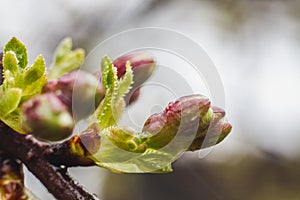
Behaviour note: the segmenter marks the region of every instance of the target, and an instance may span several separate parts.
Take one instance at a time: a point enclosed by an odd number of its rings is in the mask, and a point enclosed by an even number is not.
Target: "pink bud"
[[[140,84],[150,77],[154,69],[155,69],[156,63],[153,56],[149,53],[145,52],[132,52],[134,53],[127,54],[123,56],[119,57],[113,61],[114,66],[117,68],[118,73],[118,77],[120,78],[125,74],[126,70],[126,62],[130,60],[131,64],[134,74],[134,78],[135,82],[139,82]]]
[[[166,145],[180,132],[181,135],[185,135],[187,136],[191,135],[196,134],[197,128],[201,126],[200,120],[207,112],[210,106],[210,100],[204,96],[200,95],[191,95],[180,98],[174,102],[169,103],[169,104],[162,113],[155,114],[149,117],[146,121],[144,125],[143,132],[148,137],[147,141],[147,145],[152,147],[156,149],[164,147]]]
[[[58,79],[47,82],[43,89],[43,93],[53,92],[57,95],[62,102],[68,107],[69,111],[73,113],[73,106],[75,106],[75,116],[77,119],[81,119],[87,116],[93,112],[100,102],[104,97],[104,92],[103,88],[101,84],[95,76],[87,72],[80,70],[76,70],[62,76]]]
[[[54,93],[48,93],[39,95],[25,102],[22,106],[22,117],[24,129],[29,133],[33,135],[37,138],[43,140],[52,141],[56,141],[64,139],[71,135],[74,125],[73,119],[69,112],[67,108],[61,101]]]

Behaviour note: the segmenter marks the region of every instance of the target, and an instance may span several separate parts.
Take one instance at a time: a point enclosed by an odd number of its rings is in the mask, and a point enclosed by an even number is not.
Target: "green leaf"
[[[95,110],[97,120],[99,125],[101,129],[104,129],[108,127],[116,124],[118,114],[114,114],[113,110],[114,105],[113,102],[112,93],[111,93],[107,95],[98,107],[96,111]]]
[[[16,109],[17,109],[19,104],[21,100],[22,92],[22,90],[18,88],[12,88],[7,91],[6,91],[4,95],[1,96],[0,101],[0,115],[1,117],[5,117],[8,114],[12,112]]]
[[[105,97],[101,103],[98,107],[95,113],[97,121],[99,124],[101,129],[104,129],[110,126],[115,125],[121,116],[125,106],[123,98],[122,98],[125,93],[128,92],[133,81],[133,74],[130,62],[127,62],[126,68],[126,72],[124,76],[121,80],[118,80],[117,72],[117,68],[113,66],[112,62],[107,55],[102,60],[101,64],[102,76],[102,83],[105,90]]]
[[[117,70],[113,65],[110,59],[106,56],[102,59],[101,67],[102,69],[102,80],[103,86],[105,89],[105,97],[101,103],[98,107],[95,113],[96,117],[96,122],[97,120],[99,124],[101,129],[103,129],[116,124],[116,123],[118,119],[119,113],[115,113],[115,104],[118,103],[118,99],[114,97],[116,97],[118,93],[118,83]]]
[[[9,51],[13,51],[16,55],[17,59],[19,62],[19,67],[24,69],[27,66],[28,62],[27,54],[27,50],[24,44],[21,42],[15,37],[14,37],[5,45],[4,49],[4,53],[7,53]]]
[[[166,152],[160,150],[148,149],[141,153],[135,153],[127,151],[113,144],[111,140],[105,135],[101,135],[101,145],[97,153],[89,157],[99,166],[106,168],[114,172],[121,173],[147,173],[170,172],[172,171],[171,164],[177,157],[170,154]]]
[[[72,46],[72,39],[70,37],[66,37],[68,38],[63,39],[57,47],[55,51],[55,55],[54,60],[55,58],[55,63],[57,63],[61,62],[66,55],[71,52]]]
[[[66,38],[59,44],[55,52],[54,61],[52,65],[51,66],[49,74],[49,79],[56,79],[63,75],[80,67],[80,66],[83,62],[85,58],[85,51],[82,49],[76,49],[72,51],[71,52],[72,46],[72,41],[70,38]]]
[[[37,94],[40,94],[42,91],[43,86],[46,84],[47,80],[47,76],[45,74],[43,75],[37,80],[29,85],[26,86],[23,90],[22,98],[22,102],[23,102],[29,99],[33,96]]]
[[[130,61],[127,61],[126,66],[126,72],[122,79],[119,82],[119,86],[117,98],[118,99],[124,96],[124,94],[126,94],[131,88],[132,83],[133,85],[133,73]]]
[[[102,59],[101,65],[102,77],[102,82],[103,86],[106,91],[110,88],[113,82],[117,82],[118,79],[117,74],[117,70],[118,69],[114,68],[112,61],[108,58],[110,57],[106,56]]]
[[[3,74],[4,80],[2,86],[1,84],[1,89],[4,91],[8,90],[10,88],[15,86],[15,79],[12,73],[8,70],[4,71]]]
[[[118,122],[121,118],[125,109],[126,105],[124,98],[121,98],[117,100],[115,104],[114,102],[114,106],[112,112],[113,110],[113,115],[116,122]]]
[[[5,53],[3,59],[3,69],[4,71],[8,70],[13,74],[17,74],[19,71],[18,65],[18,61],[16,55],[13,51],[9,51]]]
[[[127,127],[113,126],[108,128],[107,128],[103,131],[102,135],[104,134],[111,142],[113,144],[126,151],[132,152],[135,153],[140,153],[145,151],[147,146],[146,146],[142,137],[140,137],[140,134],[134,130]]]
[[[4,118],[0,116],[1,120],[10,127],[19,133],[25,134],[26,133],[22,126],[21,121],[21,115],[20,108],[18,108],[12,112],[4,117]]]
[[[30,68],[26,68],[23,75],[23,83],[25,89],[28,85],[29,85],[41,78],[44,74],[46,68],[44,59],[41,55],[37,57],[34,63]]]

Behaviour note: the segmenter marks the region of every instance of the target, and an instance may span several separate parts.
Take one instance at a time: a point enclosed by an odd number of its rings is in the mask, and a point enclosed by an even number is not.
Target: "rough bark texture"
[[[54,165],[47,160],[45,153],[49,147],[49,145],[45,143],[40,142],[29,135],[22,135],[14,131],[4,123],[0,121],[0,149],[5,152],[21,160],[27,167],[41,182],[57,199],[68,200],[82,199],[83,200],[96,199],[98,198],[89,193],[81,186],[68,175],[67,170]],[[52,156],[52,160],[55,161],[55,160]]]

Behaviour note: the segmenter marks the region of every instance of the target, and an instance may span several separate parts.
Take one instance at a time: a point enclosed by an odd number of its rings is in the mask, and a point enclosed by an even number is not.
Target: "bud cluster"
[[[92,114],[97,106],[98,106],[105,96],[105,92],[101,82],[101,73],[97,71],[96,76],[82,70],[76,70],[65,74],[58,78],[59,79],[50,80],[44,85],[42,93],[27,101],[22,106],[22,117],[25,130],[41,140],[54,141],[58,141],[67,138],[72,134],[74,126],[74,120],[80,120],[87,117]],[[134,75],[136,86],[138,86],[144,82],[152,73],[156,64],[151,54],[137,52],[118,57],[113,63],[118,71],[118,78],[122,78],[126,70],[126,62],[130,60]],[[136,90],[131,101],[136,100],[140,91]]]
[[[231,130],[231,124],[228,123],[225,117],[225,111],[220,108],[212,107],[210,101],[207,97],[200,95],[191,95],[189,96],[185,96],[180,98],[174,102],[169,103],[169,104],[162,113],[155,114],[149,117],[146,121],[143,130],[144,137],[147,137],[146,143],[149,148],[159,149],[167,145],[177,136],[181,138],[188,138],[192,137],[192,143],[188,148],[188,150],[194,151],[217,144],[225,138]],[[206,137],[208,137],[208,142],[204,144],[203,142]]]
[[[182,97],[173,102],[169,103],[163,112],[151,115],[146,121],[141,132],[137,132],[127,127],[119,127],[114,126],[106,129],[104,133],[110,140],[114,144],[120,148],[127,151],[137,153],[143,153],[148,149],[160,150],[164,149],[171,154],[176,155],[185,151],[193,151],[212,146],[222,141],[229,133],[232,127],[225,117],[225,111],[222,109],[211,105],[210,99],[202,95],[196,94]]]

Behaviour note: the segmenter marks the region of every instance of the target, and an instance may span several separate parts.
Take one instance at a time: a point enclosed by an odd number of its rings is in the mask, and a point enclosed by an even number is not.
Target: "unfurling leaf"
[[[14,37],[5,45],[4,49],[4,53],[11,51],[15,53],[18,61],[19,61],[19,67],[23,69],[27,66],[28,62],[27,54],[27,50],[24,44],[21,42],[15,37]]]
[[[120,79],[119,84],[118,93],[116,98],[118,99],[122,97],[123,97],[123,95],[127,93],[131,88],[131,86],[133,83],[133,73],[130,61],[129,60],[126,64],[126,72],[122,78]]]
[[[11,51],[7,51],[9,52],[6,52],[3,58],[3,70],[6,71],[8,70],[11,73],[15,75],[20,71],[18,66],[18,62],[15,52]]]
[[[116,87],[114,84],[117,83],[118,78],[117,75],[117,70],[113,65],[112,61],[110,60],[108,56],[106,56],[102,59],[101,63],[102,77],[102,83],[105,90],[105,92],[111,88]]]
[[[85,57],[85,51],[82,49],[76,49],[72,51],[72,42],[71,38],[66,38],[59,44],[55,52],[54,60],[51,66],[49,74],[49,79],[51,80],[56,79],[67,73],[72,71],[80,67],[80,66],[83,62]]]
[[[47,80],[47,76],[45,74],[40,77],[40,78],[29,85],[27,85],[24,89],[23,87],[22,102],[28,101],[27,100],[36,95],[41,93],[42,91],[43,86],[46,84]]]
[[[0,102],[0,114],[1,118],[5,118],[5,116],[9,114],[15,110],[16,109],[17,109],[19,104],[21,100],[22,90],[17,88],[12,88],[5,92],[5,95],[1,95]]]
[[[37,57],[34,63],[31,67],[27,68],[25,68],[23,75],[24,82],[22,83],[26,86],[31,84],[41,78],[45,73],[46,67],[44,59],[41,55]]]
[[[7,43],[4,49],[3,59],[1,59],[3,67],[3,83],[0,87],[1,94],[0,97],[0,116],[1,120],[15,130],[21,133],[25,133],[25,132],[21,124],[20,115],[20,106],[29,99],[34,96],[41,93],[42,87],[46,84],[47,78],[45,71],[46,69],[45,62],[42,56],[38,56],[34,63],[31,67],[27,67],[28,62],[27,59],[27,53],[25,45],[20,42],[19,40],[14,37]]]
[[[105,97],[97,109],[94,117],[99,124],[101,129],[104,129],[108,127],[112,126],[116,124],[120,118],[124,108],[125,104],[123,99],[123,95],[127,93],[130,88],[133,81],[133,75],[131,67],[130,62],[127,63],[126,68],[126,72],[122,78],[118,79],[117,73],[117,68],[113,64],[111,60],[106,56],[102,60],[101,64],[102,74],[102,84],[105,91]]]
[[[61,62],[65,56],[71,52],[72,48],[72,39],[70,37],[66,37],[68,38],[63,39],[57,47],[54,54],[55,55],[54,60],[55,58],[55,62]]]

